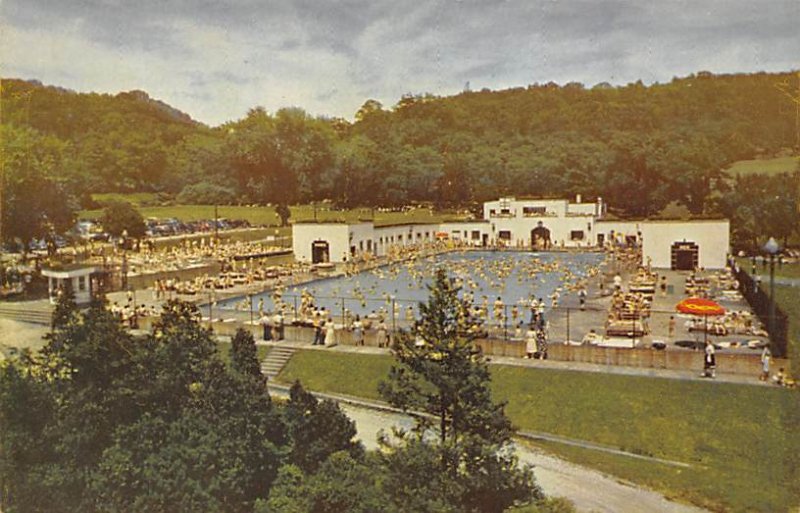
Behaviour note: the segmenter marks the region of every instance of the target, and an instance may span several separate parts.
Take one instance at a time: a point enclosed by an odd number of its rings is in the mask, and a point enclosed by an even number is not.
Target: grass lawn
[[[747,160],[735,162],[731,167],[726,170],[726,173],[732,176],[738,174],[746,175],[751,174],[775,174],[791,172],[797,169],[800,162],[800,157],[778,157],[780,158]]]
[[[776,262],[774,271],[775,277],[790,278],[795,278],[800,279],[800,262],[793,262],[780,265]],[[737,257],[736,260],[742,270],[746,270],[749,274],[752,269],[752,263],[750,258],[744,257]],[[769,263],[765,268],[761,263],[759,259],[756,266],[756,270],[757,274],[767,277],[768,281],[769,273]]]
[[[230,363],[231,342],[218,341],[217,346],[221,357],[226,363]],[[258,345],[256,348],[259,361],[263,360],[268,355],[272,348],[271,346]]]
[[[775,285],[775,294],[776,302],[789,318],[789,356],[791,360],[792,368],[792,372],[796,377],[800,377],[800,300],[800,287],[795,287]]]
[[[773,388],[563,371],[557,371],[505,366],[492,366],[493,390],[496,399],[508,401],[507,413],[519,429],[546,432],[620,448],[631,452],[690,463],[693,468],[683,469],[559,445],[547,448],[566,457],[661,491],[667,495],[720,511],[785,511],[798,502],[800,478],[793,482],[789,476],[800,477],[795,459],[800,449],[796,428],[800,423],[800,396],[795,392]],[[284,381],[301,380],[307,388],[377,399],[377,382],[387,375],[392,360],[387,356],[301,351],[294,356],[279,377]]]
[[[144,218],[176,218],[182,221],[190,221],[214,218],[214,205],[140,206],[136,205]],[[280,220],[273,207],[229,206],[218,206],[219,217],[231,219],[246,220],[253,225],[264,226],[279,226]],[[453,212],[432,212],[427,209],[418,209],[408,212],[375,212],[375,224],[380,225],[416,222],[439,222],[446,220],[459,219],[463,217]],[[353,222],[362,219],[373,219],[372,209],[353,209],[342,211],[331,210],[324,206],[318,206],[316,210],[316,219],[323,221],[346,221]],[[315,218],[315,209],[310,205],[291,206],[291,221],[307,221]],[[79,218],[94,219],[102,216],[102,209],[79,211]]]

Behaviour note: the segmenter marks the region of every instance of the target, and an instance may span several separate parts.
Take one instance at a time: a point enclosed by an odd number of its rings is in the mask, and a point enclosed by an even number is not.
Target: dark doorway
[[[682,241],[673,243],[671,249],[671,268],[674,270],[682,270],[691,271],[698,267],[699,257],[699,248],[697,244],[693,242]]]
[[[330,261],[329,245],[330,244],[326,241],[319,240],[312,243],[312,264],[321,263],[326,263]]]
[[[599,246],[603,246],[605,241],[605,234],[601,233],[597,234],[597,245]]]
[[[488,247],[488,234],[484,234],[486,233],[482,234],[482,246],[486,247],[487,245]]]
[[[539,220],[537,227],[531,231],[531,246],[539,248],[548,248],[550,245],[550,230],[544,227],[542,222]]]

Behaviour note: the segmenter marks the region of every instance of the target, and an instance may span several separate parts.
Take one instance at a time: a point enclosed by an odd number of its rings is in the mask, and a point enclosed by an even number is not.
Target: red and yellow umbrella
[[[725,309],[720,305],[714,301],[706,298],[690,297],[679,302],[676,306],[677,311],[682,313],[700,316],[704,317],[704,344],[707,340],[708,332],[707,320],[708,316],[719,316],[725,314]]]
[[[717,316],[725,314],[725,309],[720,305],[714,301],[706,298],[691,297],[680,301],[676,306],[677,311],[687,314],[702,316]]]

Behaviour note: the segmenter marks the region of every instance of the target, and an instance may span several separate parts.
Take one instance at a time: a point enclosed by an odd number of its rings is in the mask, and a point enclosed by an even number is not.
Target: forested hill
[[[160,182],[169,168],[168,153],[188,135],[204,128],[188,115],[160,101],[152,99],[143,91],[124,92],[114,95],[90,93],[86,94],[51,86],[44,86],[39,82],[3,78],[1,92],[4,139],[17,144],[47,141],[58,148],[58,155],[51,155],[61,163],[59,173],[61,177],[93,190],[129,190]],[[33,129],[25,134],[24,128]]]
[[[185,199],[239,202],[289,202],[331,198],[345,206],[429,201],[441,204],[468,203],[507,194],[604,196],[624,213],[649,216],[675,200],[694,213],[709,212],[709,201],[727,165],[737,160],[795,152],[795,107],[775,85],[799,80],[797,73],[718,75],[703,73],[648,87],[639,82],[619,87],[545,84],[500,91],[465,92],[448,98],[408,94],[391,108],[367,99],[352,123],[336,119],[312,118],[299,109],[285,109],[273,114],[255,107],[246,118],[211,129],[137,91],[115,95],[80,94],[9,79],[3,83],[3,130],[12,131],[28,126],[36,130],[30,137],[50,136],[62,143],[61,174],[90,191],[161,190],[176,194],[183,191]]]

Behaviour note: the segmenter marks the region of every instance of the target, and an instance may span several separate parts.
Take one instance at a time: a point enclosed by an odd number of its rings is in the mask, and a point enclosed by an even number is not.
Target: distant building
[[[47,268],[42,269],[42,275],[48,278],[48,292],[51,303],[56,303],[59,291],[72,290],[77,304],[87,304],[91,301],[93,292],[93,286],[92,276],[96,271],[96,267],[79,264],[69,264],[57,267]]]
[[[366,252],[379,257],[386,255],[391,246],[402,246],[444,238],[458,240],[477,247],[507,247],[545,250],[565,248],[600,248],[615,245],[642,245],[643,259],[655,268],[691,269],[698,267],[713,269],[725,267],[730,243],[730,225],[728,220],[697,220],[675,221],[653,220],[607,220],[605,204],[600,197],[594,202],[582,202],[579,194],[574,202],[564,199],[550,199],[502,198],[484,203],[482,220],[426,224],[416,223],[376,226],[370,220],[353,223],[318,222],[298,222],[293,224],[293,249],[296,260],[312,263],[341,262]]]
[[[605,206],[600,197],[595,203],[583,203],[579,195],[574,204],[565,199],[555,199],[551,200],[516,198],[504,198],[484,203],[483,217],[490,222],[492,232],[490,238],[492,243],[515,247],[531,247],[545,249],[555,247],[589,247],[603,244],[604,240],[595,236],[596,231],[595,222],[605,215]]]

